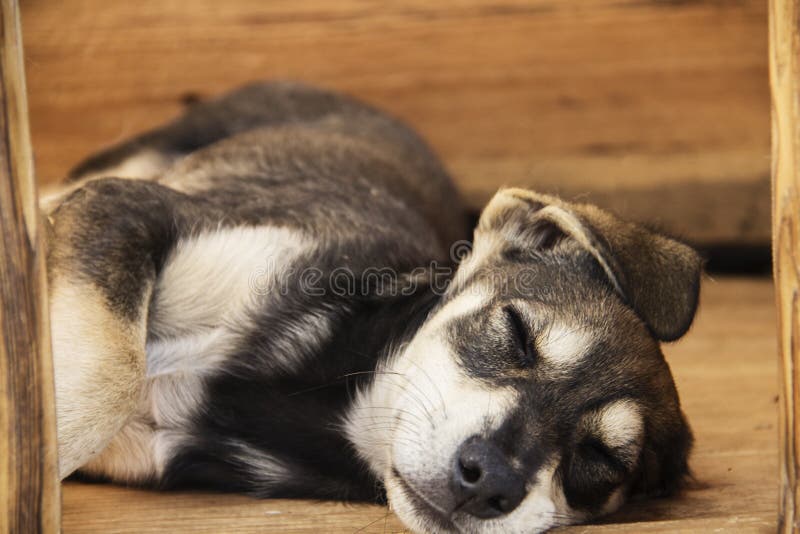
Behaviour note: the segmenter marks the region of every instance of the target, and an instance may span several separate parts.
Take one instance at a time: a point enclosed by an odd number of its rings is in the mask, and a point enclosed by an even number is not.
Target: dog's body
[[[161,486],[200,485],[261,495],[389,501],[405,522],[416,530],[529,532],[587,519],[617,508],[629,492],[669,493],[684,476],[691,437],[680,411],[672,379],[655,340],[674,340],[687,330],[695,311],[700,270],[698,257],[684,245],[619,221],[599,210],[520,190],[501,191],[485,209],[475,234],[474,249],[455,272],[451,245],[470,237],[467,217],[446,172],[424,142],[400,122],[350,99],[297,84],[252,85],[221,99],[193,107],[182,119],[89,159],[74,171],[68,192],[46,203],[49,222],[48,257],[56,380],[61,474],[77,471],[122,482]]]

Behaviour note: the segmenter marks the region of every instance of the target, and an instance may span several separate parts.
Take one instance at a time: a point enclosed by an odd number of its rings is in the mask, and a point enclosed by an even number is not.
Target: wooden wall
[[[388,109],[415,125],[442,154],[471,203],[477,208],[502,184],[522,185],[595,201],[633,218],[655,222],[698,243],[769,243],[769,103],[767,65],[767,5],[763,0],[670,1],[666,0],[466,0],[393,2],[369,0],[192,0],[21,0],[33,138],[40,181],[49,184],[90,151],[155,125],[179,112],[186,101],[217,94],[240,83],[257,78],[295,78],[342,89]]]

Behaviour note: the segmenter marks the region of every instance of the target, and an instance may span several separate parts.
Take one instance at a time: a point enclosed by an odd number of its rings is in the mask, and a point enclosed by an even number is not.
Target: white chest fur
[[[312,240],[295,230],[272,227],[238,227],[207,232],[180,240],[168,256],[156,284],[148,316],[147,377],[139,412],[119,433],[104,451],[85,466],[84,470],[105,475],[117,480],[134,481],[160,475],[174,451],[186,438],[191,418],[203,401],[206,382],[230,356],[245,333],[252,328],[254,307],[280,305],[282,284],[301,255],[312,249]],[[290,370],[297,363],[287,353],[275,355],[277,366]]]
[[[310,241],[298,232],[282,228],[266,227],[240,227],[219,230],[180,241],[167,259],[157,282],[150,311],[149,337],[157,339],[147,344],[147,373],[150,384],[153,417],[157,425],[172,426],[184,418],[198,403],[201,392],[193,394],[186,390],[175,396],[158,390],[163,387],[187,386],[202,387],[197,379],[209,376],[229,357],[242,334],[250,329],[254,307],[280,305],[281,285],[296,258],[310,249]],[[284,357],[279,364],[288,369],[295,363]],[[192,375],[191,379],[184,382],[175,380],[180,375]],[[159,380],[170,375],[171,380]]]

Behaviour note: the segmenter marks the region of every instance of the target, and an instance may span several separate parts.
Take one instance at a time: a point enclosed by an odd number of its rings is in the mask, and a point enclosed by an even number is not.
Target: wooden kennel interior
[[[699,484],[680,499],[638,504],[595,529],[631,532],[724,529],[756,531],[794,530],[798,498],[795,409],[800,391],[798,376],[798,190],[800,183],[800,3],[796,1],[534,0],[376,1],[144,0],[124,2],[89,0],[2,0],[2,81],[0,219],[2,223],[0,385],[0,532],[67,531],[227,530],[383,531],[403,528],[383,508],[297,502],[255,502],[238,497],[197,494],[163,494],[56,481],[53,394],[42,252],[35,192],[51,188],[83,155],[175,116],[187,105],[253,79],[298,79],[350,92],[407,120],[428,138],[451,170],[463,194],[476,212],[499,185],[520,185],[598,203],[632,219],[652,222],[698,246],[710,257],[710,269],[755,273],[767,267],[772,243],[777,317],[768,279],[714,275],[707,282],[697,326],[688,339],[666,349],[699,441],[693,466]]]

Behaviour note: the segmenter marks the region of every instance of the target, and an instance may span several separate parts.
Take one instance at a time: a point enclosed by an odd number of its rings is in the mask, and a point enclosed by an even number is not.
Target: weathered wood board
[[[779,341],[781,398],[780,410],[780,531],[787,533],[800,531],[800,479],[798,479],[800,434],[800,311],[800,101],[800,0],[771,0],[769,4],[770,12],[770,76],[772,96],[772,120],[773,264],[776,293]]]
[[[57,454],[53,376],[48,315],[43,228],[40,219],[33,171],[19,25],[19,14],[16,0],[0,0],[0,533],[58,533],[60,522],[60,486],[57,473]]]
[[[52,184],[88,152],[155,125],[179,112],[186,101],[217,94],[252,79],[294,78],[347,91],[394,112],[418,128],[442,154],[472,205],[479,208],[499,185],[522,185],[595,201],[633,218],[650,221],[699,243],[769,243],[769,104],[767,62],[767,3],[761,0],[676,2],[645,0],[482,0],[373,2],[369,0],[217,1],[139,0],[130,3],[101,0],[24,0],[23,11],[33,135],[41,181]]]

